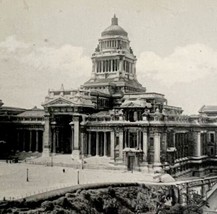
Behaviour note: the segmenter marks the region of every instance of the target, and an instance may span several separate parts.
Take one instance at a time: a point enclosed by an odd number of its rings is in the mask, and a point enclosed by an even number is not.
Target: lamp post
[[[81,158],[81,168],[83,171],[84,167],[84,155],[82,155]]]
[[[27,171],[26,176],[26,182],[29,182],[28,171],[29,169],[27,167],[27,169],[26,173]]]
[[[77,170],[77,182],[78,186],[80,182],[79,179],[79,170]]]
[[[53,167],[53,153],[50,153],[51,159],[51,167]]]

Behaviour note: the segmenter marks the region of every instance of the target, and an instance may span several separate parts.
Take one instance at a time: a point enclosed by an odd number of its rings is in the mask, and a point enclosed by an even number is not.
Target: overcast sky
[[[0,0],[0,97],[6,106],[11,106],[31,108],[36,105],[40,107],[49,89],[59,89],[63,82],[65,88],[77,88],[90,78],[91,68],[91,55],[96,47],[102,31],[110,25],[111,17],[115,14],[119,19],[119,23],[128,33],[132,48],[137,58],[137,79],[146,87],[148,92],[157,92],[165,94],[169,104],[182,107],[185,114],[195,114],[202,105],[217,105],[217,0],[138,0],[134,1],[124,0],[47,0]]]

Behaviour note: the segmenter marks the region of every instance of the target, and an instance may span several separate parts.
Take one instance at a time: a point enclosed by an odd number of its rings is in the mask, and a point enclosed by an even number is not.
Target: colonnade
[[[97,73],[104,72],[112,72],[120,70],[118,69],[126,71],[128,73],[133,73],[134,65],[133,63],[126,60],[110,59],[106,60],[104,60],[96,61],[96,67],[95,65],[96,71]]]
[[[42,152],[42,139],[43,131],[40,129],[17,129],[17,140],[16,149],[17,151],[34,152]]]
[[[93,132],[95,131],[88,131],[87,152],[84,153],[86,153],[88,157],[93,156],[108,156],[112,158],[112,159],[117,158],[115,159],[123,160],[123,150],[126,148],[135,148],[140,150],[143,151],[144,156],[143,157],[143,161],[147,163],[148,152],[149,142],[149,138],[148,134],[146,130],[143,131],[139,130],[136,131],[136,139],[137,143],[133,146],[129,144],[129,132],[125,130],[119,130],[118,132],[112,131],[105,132],[101,131]],[[154,155],[153,164],[160,164],[161,141],[161,133],[157,132],[159,133],[154,133]]]
[[[176,153],[176,157],[177,159],[187,157],[189,152],[188,137],[188,133],[186,132],[177,132],[179,133],[174,133],[175,146],[177,151]]]
[[[117,59],[112,59],[108,60],[104,60],[98,61],[96,63],[96,71],[97,73],[102,72],[109,72],[118,71],[119,69],[119,60]]]
[[[123,151],[126,147],[130,148],[134,148],[143,151],[143,161],[147,162],[149,148],[150,146],[150,133],[144,128],[136,129],[126,128],[122,128],[103,130],[96,130],[92,129],[86,130],[81,121],[80,115],[72,117],[72,121],[69,125],[69,129],[71,125],[71,136],[70,134],[71,141],[69,142],[72,152],[72,157],[78,159],[80,158],[80,155],[93,156],[108,156],[112,158],[112,159],[117,158],[120,160],[123,160]],[[52,123],[45,117],[44,133],[43,137],[44,141],[43,148],[43,153],[50,152],[56,152],[56,145],[58,145],[58,131],[53,134],[51,130],[58,124]],[[161,146],[161,132],[155,130],[151,135],[153,138],[153,164],[160,164]]]
[[[110,146],[114,144],[110,142],[113,141],[111,132],[94,132],[90,131],[89,133],[88,131],[88,138],[86,150],[87,148],[87,150],[83,152],[86,153],[88,157],[95,155],[96,156],[112,156],[112,155],[114,148],[113,148]]]
[[[118,40],[116,40],[112,39],[114,40],[109,39],[111,40],[101,41],[100,43],[100,47],[101,51],[103,49],[111,49],[109,48],[116,49],[123,48],[127,48],[128,46],[127,42],[122,41]]]

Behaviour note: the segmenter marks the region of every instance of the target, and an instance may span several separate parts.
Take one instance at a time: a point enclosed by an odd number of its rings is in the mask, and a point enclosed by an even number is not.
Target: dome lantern
[[[121,27],[118,24],[118,19],[115,14],[114,16],[111,20],[111,25],[104,30],[101,34],[102,37],[106,37],[121,36],[126,38],[128,37],[128,33]]]
[[[114,13],[114,16],[111,20],[112,25],[118,25],[118,19]]]

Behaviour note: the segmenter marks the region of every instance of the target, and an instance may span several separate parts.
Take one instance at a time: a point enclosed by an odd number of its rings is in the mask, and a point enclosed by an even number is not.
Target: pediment
[[[71,101],[63,98],[58,98],[53,100],[52,100],[46,103],[45,105],[48,106],[69,106],[70,104],[70,106],[74,104],[76,104]]]
[[[126,100],[121,106],[121,107],[125,107],[134,108],[134,107],[141,108],[146,108],[144,107],[150,108],[151,106],[151,104],[143,100],[138,99],[136,100]]]
[[[126,102],[128,103],[124,103],[120,106],[123,107],[141,107],[141,105],[136,104],[138,103],[132,102]]]
[[[43,104],[44,108],[45,106],[48,107],[58,107],[71,106],[69,107],[75,106],[92,107],[92,108],[94,107],[93,103],[89,100],[84,100],[80,98],[76,98],[68,99],[62,97],[58,97],[58,98],[50,100]]]
[[[139,106],[132,102],[129,103],[125,106],[132,107]]]

